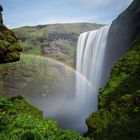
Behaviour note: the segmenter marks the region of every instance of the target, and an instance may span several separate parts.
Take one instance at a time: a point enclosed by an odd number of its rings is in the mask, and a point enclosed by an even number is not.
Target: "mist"
[[[82,76],[69,67],[54,61],[48,59],[44,57],[24,55],[22,55],[21,60],[18,62],[7,65],[2,72],[6,75],[4,79],[4,86],[2,91],[0,92],[9,97],[14,96],[20,95],[27,99],[30,103],[34,105],[43,111],[43,117],[49,119],[53,119],[57,121],[59,126],[63,128],[79,131],[79,132],[83,133],[87,131],[87,127],[85,122],[89,114],[97,110],[97,92],[93,86]],[[80,93],[77,97],[76,80],[77,78],[80,82],[81,86],[81,96],[79,97]],[[88,87],[88,91],[86,94],[84,90],[82,90]],[[82,99],[83,94],[84,98]]]

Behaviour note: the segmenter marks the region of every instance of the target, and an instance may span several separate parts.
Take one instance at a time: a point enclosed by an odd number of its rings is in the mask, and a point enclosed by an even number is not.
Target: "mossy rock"
[[[20,53],[22,50],[21,46],[20,46],[18,41],[16,37],[13,32],[3,25],[2,20],[2,15],[0,12],[0,63],[3,63],[16,61],[20,59]]]

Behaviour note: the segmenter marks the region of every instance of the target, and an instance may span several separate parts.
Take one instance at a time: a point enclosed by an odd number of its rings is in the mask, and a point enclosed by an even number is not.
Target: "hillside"
[[[16,37],[12,31],[8,29],[4,24],[3,26],[3,22],[2,13],[3,9],[1,5],[0,6],[0,63],[11,62],[16,61],[20,59],[20,55],[21,47],[18,43],[18,41]]]
[[[129,6],[127,10],[122,13],[112,24],[109,34],[108,40],[113,40],[110,42],[108,42],[109,48],[114,43],[116,47],[120,47],[120,50],[128,51],[125,56],[118,60],[113,68],[108,82],[106,86],[100,90],[99,101],[99,110],[91,115],[87,120],[88,130],[87,135],[94,139],[105,140],[113,140],[111,139],[120,140],[136,140],[140,139],[140,100],[140,0],[134,0],[134,2]],[[117,32],[120,39],[115,39],[116,36],[111,36],[116,34]]]
[[[72,24],[59,24],[41,25],[29,27],[24,27],[18,28],[13,30],[14,32],[17,36],[23,46],[23,52],[26,53],[40,54],[58,60],[71,66],[74,66],[75,50],[77,42],[78,37],[80,33],[87,31],[98,29],[104,25],[97,24],[85,23],[74,23]]]

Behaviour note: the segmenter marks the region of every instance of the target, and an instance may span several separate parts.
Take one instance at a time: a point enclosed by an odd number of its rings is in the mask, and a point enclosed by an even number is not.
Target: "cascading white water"
[[[89,101],[89,107],[87,114],[89,114],[97,109],[97,97],[99,88],[101,85],[101,76],[103,68],[103,61],[104,59],[106,46],[108,33],[109,29],[110,26],[105,26],[101,28],[101,29],[83,33],[79,36],[77,48],[77,64],[76,68],[78,72],[82,75],[91,83],[92,87],[92,88],[87,87],[87,85],[84,85],[77,77],[77,82],[76,93],[77,99],[78,97],[80,102],[81,100],[81,105],[88,104],[87,101]],[[93,94],[96,94],[96,96],[93,96]],[[91,102],[95,102],[92,104],[90,104]]]

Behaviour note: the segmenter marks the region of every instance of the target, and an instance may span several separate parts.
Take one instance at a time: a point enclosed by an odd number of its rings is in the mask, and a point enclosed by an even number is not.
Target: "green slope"
[[[71,66],[74,66],[75,49],[76,47],[78,37],[82,32],[89,31],[93,30],[98,29],[104,25],[97,24],[85,23],[74,23],[72,24],[59,24],[45,25],[41,25],[29,27],[24,27],[18,28],[13,30],[17,36],[20,41],[21,39],[21,43],[23,46],[23,52],[27,53],[31,53],[36,54],[45,55],[54,59],[58,60]]]

